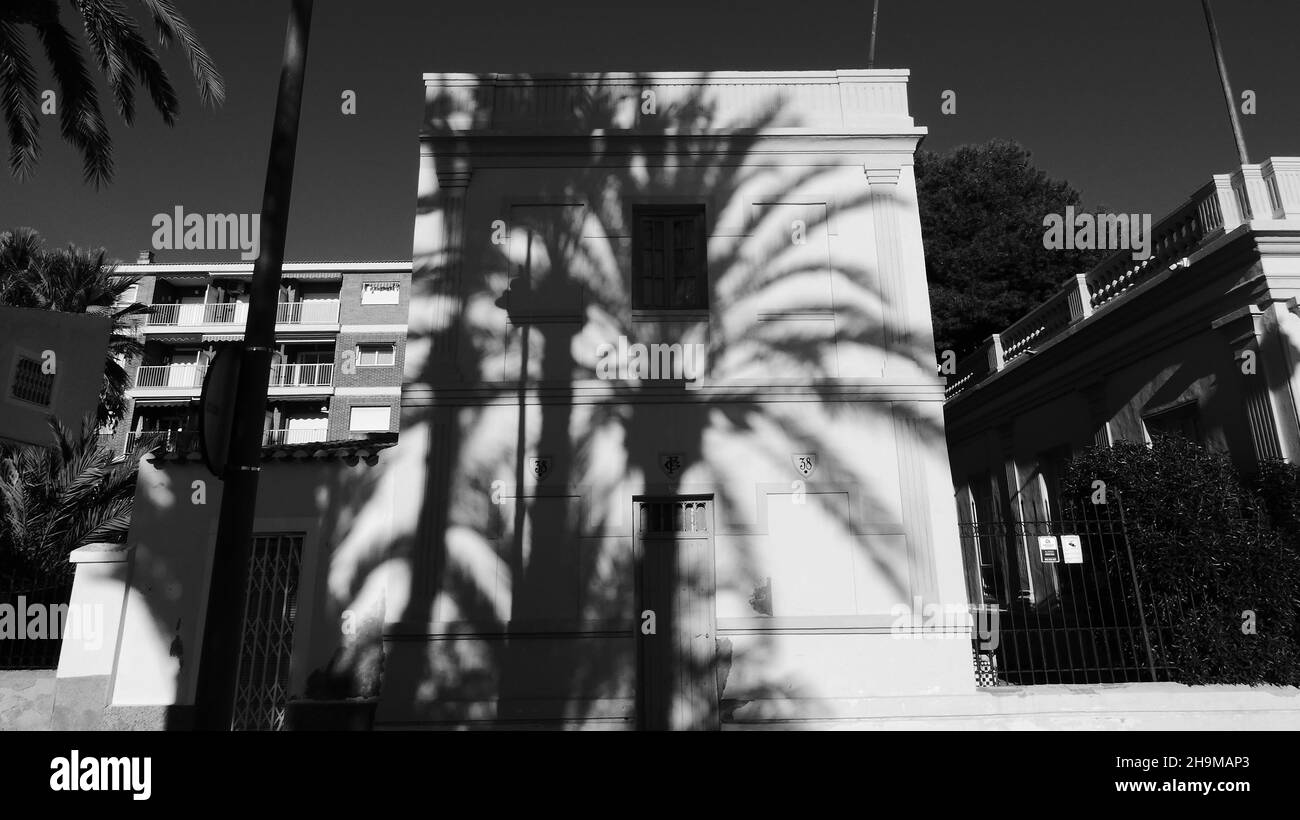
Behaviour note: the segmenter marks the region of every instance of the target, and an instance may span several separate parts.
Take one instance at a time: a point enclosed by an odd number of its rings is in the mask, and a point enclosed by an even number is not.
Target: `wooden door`
[[[711,500],[699,498],[637,499],[638,617],[638,715],[640,728],[651,730],[717,730],[719,690],[716,675],[716,649],[715,570]],[[648,613],[653,613],[654,633],[648,634]]]

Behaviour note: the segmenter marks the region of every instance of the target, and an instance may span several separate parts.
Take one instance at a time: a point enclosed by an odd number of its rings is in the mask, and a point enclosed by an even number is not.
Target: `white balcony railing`
[[[136,372],[134,386],[138,388],[200,388],[207,368],[206,364],[189,363],[156,366],[152,365],[139,367]]]
[[[247,317],[247,303],[239,302],[220,303],[154,304],[150,305],[151,311],[146,317],[147,325],[190,326],[217,324],[243,324]]]
[[[246,323],[248,306],[247,302],[230,302],[202,304],[150,304],[151,313],[146,316],[147,324],[153,326],[193,326],[217,324],[235,324],[242,325]],[[339,312],[339,299],[322,299],[281,303],[277,305],[276,324],[334,324],[338,322]]]
[[[332,378],[334,365],[330,363],[289,363],[285,364],[272,364],[269,383],[269,387],[327,387],[332,385]]]
[[[270,429],[266,431],[264,438],[264,445],[276,445],[321,442],[327,440],[327,427],[317,428],[296,428]]]
[[[333,324],[338,322],[339,312],[339,299],[318,299],[302,301],[281,303],[277,305],[277,324]]]
[[[169,388],[198,389],[202,387],[207,368],[207,364],[189,363],[190,364],[148,365],[137,368],[133,387],[140,388]],[[291,363],[271,365],[268,387],[331,387],[334,365],[330,363]]]
[[[137,445],[148,447],[151,451],[159,449],[170,454],[186,454],[199,451],[199,435],[197,431],[177,430],[179,431],[141,431],[128,433],[125,444],[125,452],[131,452]]]

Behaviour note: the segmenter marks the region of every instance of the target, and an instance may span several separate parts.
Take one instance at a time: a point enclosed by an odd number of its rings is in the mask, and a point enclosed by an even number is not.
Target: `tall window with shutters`
[[[707,309],[707,282],[705,212],[703,205],[691,206],[643,206],[634,209],[633,255],[633,286],[632,305],[634,309],[663,310]]]

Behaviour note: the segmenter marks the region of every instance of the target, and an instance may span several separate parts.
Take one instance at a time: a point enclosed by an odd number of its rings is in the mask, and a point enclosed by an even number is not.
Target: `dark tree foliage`
[[[1293,549],[1300,549],[1300,465],[1276,459],[1271,459],[1262,463],[1253,480],[1253,487],[1273,525],[1286,539]]]
[[[77,548],[94,542],[124,542],[129,528],[140,457],[144,448],[137,447],[124,458],[99,445],[93,417],[85,418],[79,431],[73,431],[51,418],[51,447],[0,444],[0,579],[11,573],[69,574],[68,554]]]
[[[1241,480],[1227,455],[1205,449],[1178,437],[1157,437],[1150,446],[1122,441],[1109,448],[1089,448],[1074,458],[1067,469],[1065,488],[1076,498],[1090,502],[1096,480],[1104,481],[1110,499],[1122,499],[1136,573],[1145,591],[1144,609],[1151,623],[1165,629],[1155,649],[1176,671],[1176,679],[1187,684],[1269,684],[1300,685],[1300,549],[1292,537],[1265,513],[1269,497],[1281,499],[1296,491],[1295,472],[1281,471],[1252,487]]]
[[[1066,182],[1053,180],[1031,164],[1029,151],[1014,142],[997,140],[981,145],[963,146],[942,154],[918,151],[915,162],[921,221],[937,351],[952,350],[961,356],[995,332],[1001,331],[1054,293],[1070,276],[1086,271],[1105,256],[1099,251],[1050,250],[1043,247],[1044,216],[1064,213],[1067,205],[1082,210],[1080,193]]]
[[[70,245],[66,248],[47,249],[38,233],[28,228],[0,232],[0,305],[75,313],[92,313],[108,316],[112,323],[105,355],[104,376],[96,417],[100,424],[115,423],[125,415],[128,381],[125,360],[139,357],[143,351],[136,325],[149,308],[141,303],[122,303],[121,298],[139,278],[114,274],[115,263],[110,263],[103,248],[86,250]]]

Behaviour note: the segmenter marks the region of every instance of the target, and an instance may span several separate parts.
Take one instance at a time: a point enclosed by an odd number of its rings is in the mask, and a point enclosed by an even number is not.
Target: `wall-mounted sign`
[[[1060,538],[1063,557],[1066,564],[1083,564],[1083,553],[1080,536],[1076,534],[1072,535],[1062,535]]]
[[[549,476],[552,466],[553,457],[545,456],[528,458],[529,470],[536,480],[540,482],[544,480]]]
[[[239,376],[242,367],[243,345],[222,345],[210,362],[203,379],[200,401],[200,419],[199,423],[201,452],[204,461],[210,472],[217,478],[224,479],[228,460],[236,412],[235,405]]]
[[[798,473],[807,479],[816,470],[817,456],[815,453],[797,453],[791,455],[792,461]]]
[[[671,479],[676,477],[684,467],[684,454],[680,453],[659,453],[659,466],[666,476]]]
[[[1044,563],[1060,563],[1060,551],[1057,536],[1048,536],[1038,536],[1038,542],[1041,561]]]

